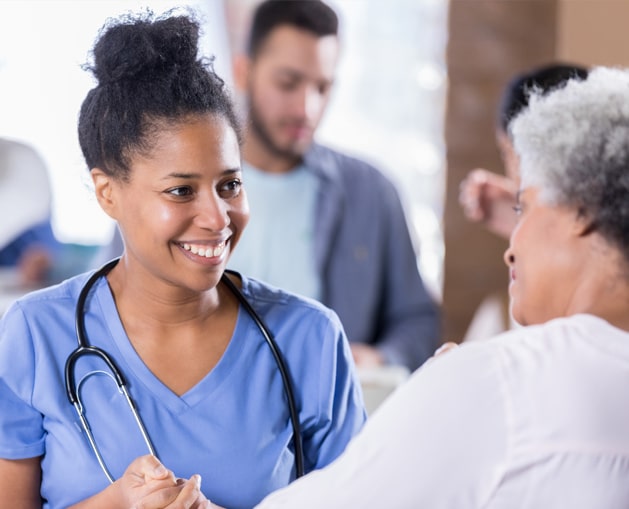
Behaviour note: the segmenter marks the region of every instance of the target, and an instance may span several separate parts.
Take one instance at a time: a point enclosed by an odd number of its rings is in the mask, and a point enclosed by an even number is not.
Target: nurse
[[[214,73],[209,62],[198,57],[199,24],[191,15],[170,14],[160,17],[149,14],[123,17],[105,27],[94,47],[91,69],[98,82],[82,104],[78,128],[81,147],[92,177],[97,200],[105,212],[117,221],[126,246],[120,262],[105,276],[97,279],[86,300],[83,314],[89,343],[106,351],[119,366],[160,461],[149,454],[134,418],[101,360],[91,357],[78,360],[74,378],[96,443],[115,482],[109,483],[67,398],[64,383],[64,367],[69,354],[76,348],[75,315],[78,297],[90,274],[81,275],[17,300],[0,323],[0,507],[25,508],[141,508],[207,507],[210,500],[231,509],[251,507],[272,491],[287,485],[296,477],[292,427],[280,373],[260,330],[221,278],[249,217],[241,170],[239,128],[222,80]],[[228,275],[271,330],[287,364],[295,395],[307,473],[331,463],[364,424],[365,413],[346,338],[336,314],[321,305],[240,275]]]

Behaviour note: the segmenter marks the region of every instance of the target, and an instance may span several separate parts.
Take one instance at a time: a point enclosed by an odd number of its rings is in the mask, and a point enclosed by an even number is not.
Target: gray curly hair
[[[520,158],[521,188],[534,186],[540,189],[540,199],[548,204],[571,206],[590,221],[591,227],[620,248],[629,261],[629,69],[593,68],[586,80],[569,80],[565,87],[545,95],[532,91],[529,107],[514,119],[510,126],[515,148]]]

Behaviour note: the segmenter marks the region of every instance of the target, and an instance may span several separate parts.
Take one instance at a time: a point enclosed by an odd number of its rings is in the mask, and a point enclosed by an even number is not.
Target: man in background
[[[413,371],[431,355],[440,341],[438,307],[424,288],[400,199],[392,183],[378,170],[366,163],[315,143],[314,136],[329,100],[339,53],[338,20],[334,11],[322,1],[266,0],[254,12],[246,56],[240,55],[234,63],[235,85],[246,95],[248,120],[243,151],[244,180],[252,211],[250,222],[230,263],[230,267],[288,290],[317,299],[337,312],[348,335],[356,364],[364,367],[391,364],[404,365]]]

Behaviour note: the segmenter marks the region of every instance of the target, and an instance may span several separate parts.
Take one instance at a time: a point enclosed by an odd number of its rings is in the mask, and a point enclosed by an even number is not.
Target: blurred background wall
[[[629,66],[629,32],[626,28],[626,21],[629,17],[629,2],[612,0],[451,0],[449,9],[447,58],[448,86],[445,131],[447,177],[444,222],[444,239],[445,247],[443,296],[445,339],[456,341],[486,336],[509,326],[507,296],[508,275],[502,257],[507,243],[465,219],[457,201],[460,182],[471,168],[482,167],[502,173],[502,165],[494,140],[495,121],[501,90],[512,75],[536,66],[558,60],[585,65]]]

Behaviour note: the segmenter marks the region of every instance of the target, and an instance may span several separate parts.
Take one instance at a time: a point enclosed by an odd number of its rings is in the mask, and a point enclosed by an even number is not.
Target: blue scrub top
[[[233,337],[220,361],[208,375],[181,397],[173,393],[150,372],[127,338],[105,278],[98,281],[86,304],[86,328],[89,342],[106,350],[120,367],[161,461],[179,477],[202,474],[204,494],[213,502],[231,509],[254,507],[266,494],[288,484],[295,477],[292,430],[281,378],[268,346],[250,316],[241,307]],[[42,493],[45,508],[60,508],[70,506],[104,489],[109,484],[80,428],[74,408],[67,400],[64,382],[64,368],[67,357],[76,346],[74,316],[76,301],[87,275],[78,276],[54,287],[33,293],[15,303],[0,321],[0,458],[12,459],[42,456]],[[361,428],[366,418],[360,387],[354,372],[349,346],[336,314],[319,304],[243,277],[243,293],[272,331],[292,375],[304,443],[307,470],[318,469],[332,462]],[[111,473],[118,479],[133,459],[148,452],[125,401],[98,359],[83,359],[77,365],[76,378],[91,427]]]

